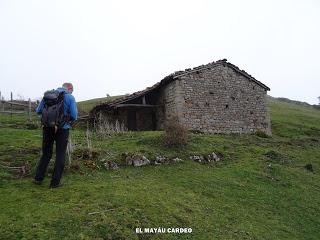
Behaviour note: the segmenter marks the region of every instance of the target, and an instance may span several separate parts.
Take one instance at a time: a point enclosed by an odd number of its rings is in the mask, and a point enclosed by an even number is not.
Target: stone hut
[[[267,93],[270,89],[265,85],[244,71],[224,59],[215,62],[182,71],[178,71],[166,77],[151,87],[141,91],[123,97],[107,103],[103,103],[94,107],[90,113],[91,117],[114,124],[119,124],[130,130],[162,130],[167,122],[173,117],[178,118],[179,122],[190,130],[213,133],[251,133],[259,130],[271,135],[270,120],[267,108]]]

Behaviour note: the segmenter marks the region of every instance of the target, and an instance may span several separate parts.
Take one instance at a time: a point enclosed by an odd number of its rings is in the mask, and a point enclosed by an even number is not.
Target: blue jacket
[[[73,95],[69,94],[67,90],[63,88],[57,88],[57,91],[61,92],[65,92],[64,97],[64,115],[66,116],[70,116],[70,117],[72,121],[77,120],[78,111],[75,99]],[[37,105],[36,112],[39,114],[41,114],[44,106],[44,102],[43,98],[38,106]],[[67,129],[71,128],[70,124],[69,123],[65,123],[63,127],[63,129]]]

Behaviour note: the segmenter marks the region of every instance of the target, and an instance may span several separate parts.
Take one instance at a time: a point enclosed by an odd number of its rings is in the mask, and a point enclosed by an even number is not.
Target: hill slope
[[[122,134],[102,139],[98,136],[92,136],[92,144],[96,152],[100,154],[97,159],[83,160],[83,155],[73,160],[72,165],[67,168],[63,180],[65,185],[62,189],[48,190],[49,177],[42,186],[33,186],[30,178],[11,180],[4,176],[0,182],[0,239],[33,238],[74,239],[206,239],[320,239],[320,211],[320,111],[311,108],[273,100],[269,102],[273,134],[271,138],[255,135],[220,135],[192,134],[188,146],[182,149],[166,149],[162,143],[163,132],[139,132]],[[0,141],[0,160],[3,164],[23,162],[26,158],[31,161],[33,168],[38,157],[41,138],[40,130],[25,129],[22,120],[16,125],[11,122],[9,118],[1,116]],[[170,157],[180,157],[185,161],[177,164],[136,168],[124,167],[114,171],[105,171],[100,161],[119,160],[123,152],[139,152],[151,159],[160,154]],[[189,227],[193,230],[192,234],[135,234],[135,227]],[[223,157],[221,162],[202,164],[187,159],[194,154],[207,154],[213,151],[221,153]],[[79,149],[85,148],[85,133],[81,130],[74,130],[71,137]]]
[[[78,102],[78,107],[80,111],[80,112],[89,113],[90,110],[95,106],[101,103],[112,101],[118,98],[122,97],[122,95],[117,95],[119,96],[114,96],[98,98],[82,101]]]

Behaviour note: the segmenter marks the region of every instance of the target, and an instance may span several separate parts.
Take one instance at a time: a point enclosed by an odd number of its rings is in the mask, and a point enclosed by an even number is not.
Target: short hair
[[[61,86],[64,88],[70,93],[74,92],[73,91],[73,85],[70,83],[65,83]]]

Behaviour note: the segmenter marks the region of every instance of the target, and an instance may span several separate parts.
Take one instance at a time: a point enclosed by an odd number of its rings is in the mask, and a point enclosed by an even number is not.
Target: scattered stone
[[[150,160],[148,159],[144,156],[140,154],[127,154],[126,152],[125,159],[126,165],[137,167],[150,164]]]
[[[189,158],[194,161],[199,162],[203,162],[204,161],[204,157],[202,156],[196,155],[192,155],[194,156],[190,156]]]
[[[221,160],[222,156],[222,154],[221,153],[217,153],[213,152],[209,154],[204,156],[200,155],[193,155],[188,158],[190,159],[197,162],[210,162],[212,161],[217,162]]]
[[[115,170],[119,168],[117,164],[115,162],[108,160],[108,161],[104,163],[105,168],[108,170]]]
[[[132,161],[134,167],[145,166],[143,165],[148,165],[150,164],[150,160],[149,160],[144,156],[135,155]]]
[[[215,162],[220,161],[220,157],[214,152],[211,153],[207,155],[207,160],[208,162],[215,161]]]
[[[156,156],[155,163],[155,165],[160,165],[166,162],[167,160],[168,159],[164,156]]]
[[[179,162],[183,162],[183,160],[177,157],[173,159],[172,158],[172,162],[176,163]]]
[[[126,165],[130,165],[129,166],[133,165],[133,161],[132,156],[127,155],[125,158]]]

